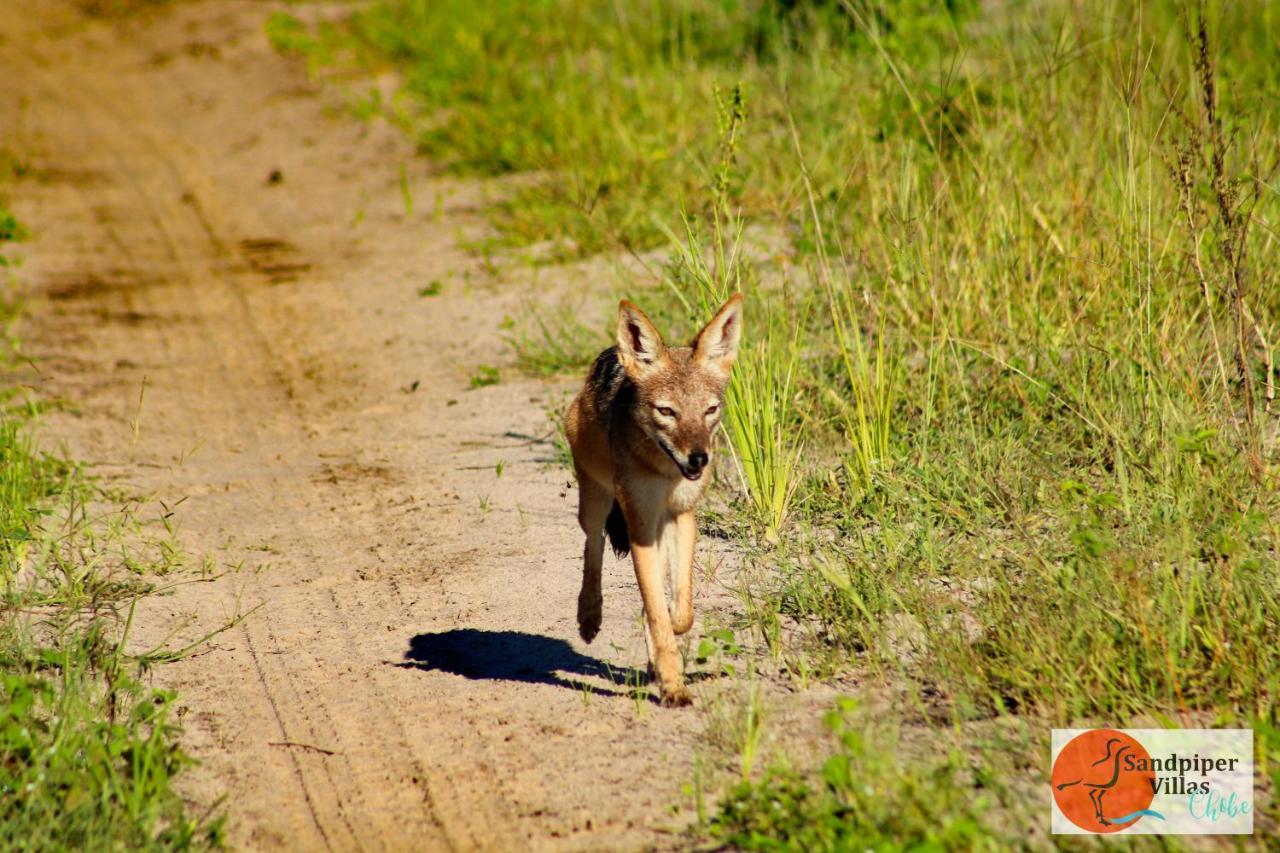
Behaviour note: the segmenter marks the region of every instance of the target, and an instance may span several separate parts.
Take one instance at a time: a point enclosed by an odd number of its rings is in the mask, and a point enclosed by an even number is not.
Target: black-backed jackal
[[[605,533],[619,556],[631,553],[643,603],[650,668],[659,682],[663,705],[689,704],[674,635],[686,633],[693,625],[692,573],[696,534],[694,509],[711,476],[712,436],[722,417],[724,396],[741,334],[741,293],[728,300],[687,347],[666,347],[655,327],[640,309],[625,299],[620,305],[616,346],[601,352],[567,414],[566,427],[579,487],[579,524],[586,535],[583,578],[577,612],[580,634],[588,643],[598,634],[602,616],[601,571]],[[664,589],[664,569],[673,568],[674,599],[669,610]]]

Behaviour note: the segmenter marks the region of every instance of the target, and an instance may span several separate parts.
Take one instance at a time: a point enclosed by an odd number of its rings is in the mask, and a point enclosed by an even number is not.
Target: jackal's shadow
[[[649,679],[646,671],[628,667],[614,667],[598,659],[579,653],[565,640],[515,631],[492,631],[466,628],[417,635],[411,639],[401,667],[446,672],[478,680],[495,680],[554,685],[579,690],[589,687],[594,692],[609,695],[625,695],[647,684]],[[574,679],[565,675],[600,679],[629,690],[619,692]]]

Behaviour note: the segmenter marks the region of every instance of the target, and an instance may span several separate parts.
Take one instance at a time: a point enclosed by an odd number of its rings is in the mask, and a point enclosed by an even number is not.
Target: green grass
[[[144,684],[145,660],[123,652],[135,602],[152,588],[156,574],[170,571],[179,559],[166,534],[150,535],[130,507],[114,508],[75,465],[43,453],[32,442],[32,426],[39,409],[8,387],[0,396],[0,849],[184,849],[216,846],[220,838],[220,821],[190,816],[172,781],[192,761],[177,747],[176,730],[170,717],[175,695]],[[1,239],[14,239],[22,233],[15,225]],[[0,318],[7,327],[14,313],[11,307]],[[0,210],[0,223],[14,223],[7,212]]]
[[[524,321],[518,325],[513,321],[504,324],[504,334],[509,345],[518,355],[520,369],[530,374],[547,376],[584,370],[599,352],[605,348],[609,339],[601,337],[598,331],[582,322],[569,307],[562,305],[549,307],[531,302],[524,310]]]
[[[800,355],[799,325],[791,312],[760,310],[763,299],[756,299],[752,323],[756,334],[742,345],[726,395],[724,424],[733,464],[751,512],[767,539],[774,542],[787,519],[798,483],[797,474],[804,441],[795,412]],[[715,216],[710,227],[710,235],[704,238],[688,219],[682,237],[670,236],[674,247],[669,273],[671,291],[687,317],[704,320],[711,317],[727,298],[739,290],[758,297],[764,294],[742,255],[743,238],[740,223],[730,217],[728,223]]]
[[[335,60],[398,68],[422,118],[411,126],[426,156],[461,174],[537,173],[492,208],[494,243],[554,245],[550,258],[658,248],[671,258],[652,278],[621,281],[663,327],[688,329],[731,289],[746,291],[747,340],[729,397],[730,494],[754,533],[745,599],[758,634],[792,673],[858,672],[900,698],[903,718],[957,724],[1011,717],[1039,726],[1096,721],[1118,726],[1143,715],[1274,726],[1280,718],[1280,466],[1273,344],[1280,338],[1278,132],[1280,68],[1280,10],[1263,2],[982,4],[913,2],[547,2],[520,6],[383,0],[362,7],[320,40]],[[611,337],[604,327],[580,344],[518,328],[512,338],[522,363],[541,371],[576,368]],[[795,813],[827,813],[835,794],[788,792]]]
[[[474,389],[499,384],[501,380],[499,369],[491,365],[481,364],[476,367],[470,378],[469,383],[470,388]]]
[[[967,758],[944,739],[912,747],[904,744],[895,732],[868,719],[851,700],[843,700],[825,719],[836,744],[815,781],[782,766],[772,767],[757,780],[738,783],[726,793],[707,830],[709,836],[732,849],[829,851],[854,850],[892,851],[906,849],[947,850],[1002,850],[1015,846],[1018,836],[993,834],[983,823],[983,815],[1008,795],[982,764],[975,771]]]

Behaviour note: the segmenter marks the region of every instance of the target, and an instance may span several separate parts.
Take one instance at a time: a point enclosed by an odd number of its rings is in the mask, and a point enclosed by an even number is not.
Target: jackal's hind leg
[[[585,472],[578,470],[579,492],[579,523],[586,537],[584,549],[582,585],[578,600],[577,615],[580,637],[589,644],[599,632],[602,619],[602,600],[601,575],[604,545],[604,526],[613,502],[612,491],[603,487],[590,478]]]

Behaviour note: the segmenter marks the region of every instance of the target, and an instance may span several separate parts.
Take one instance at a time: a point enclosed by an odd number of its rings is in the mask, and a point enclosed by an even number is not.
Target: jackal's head
[[[724,393],[736,355],[741,332],[741,293],[730,298],[687,347],[667,347],[653,324],[639,308],[624,299],[620,306],[617,336],[619,361],[637,391],[633,414],[634,421],[672,461],[686,479],[697,481],[710,463],[712,436],[722,417]]]

